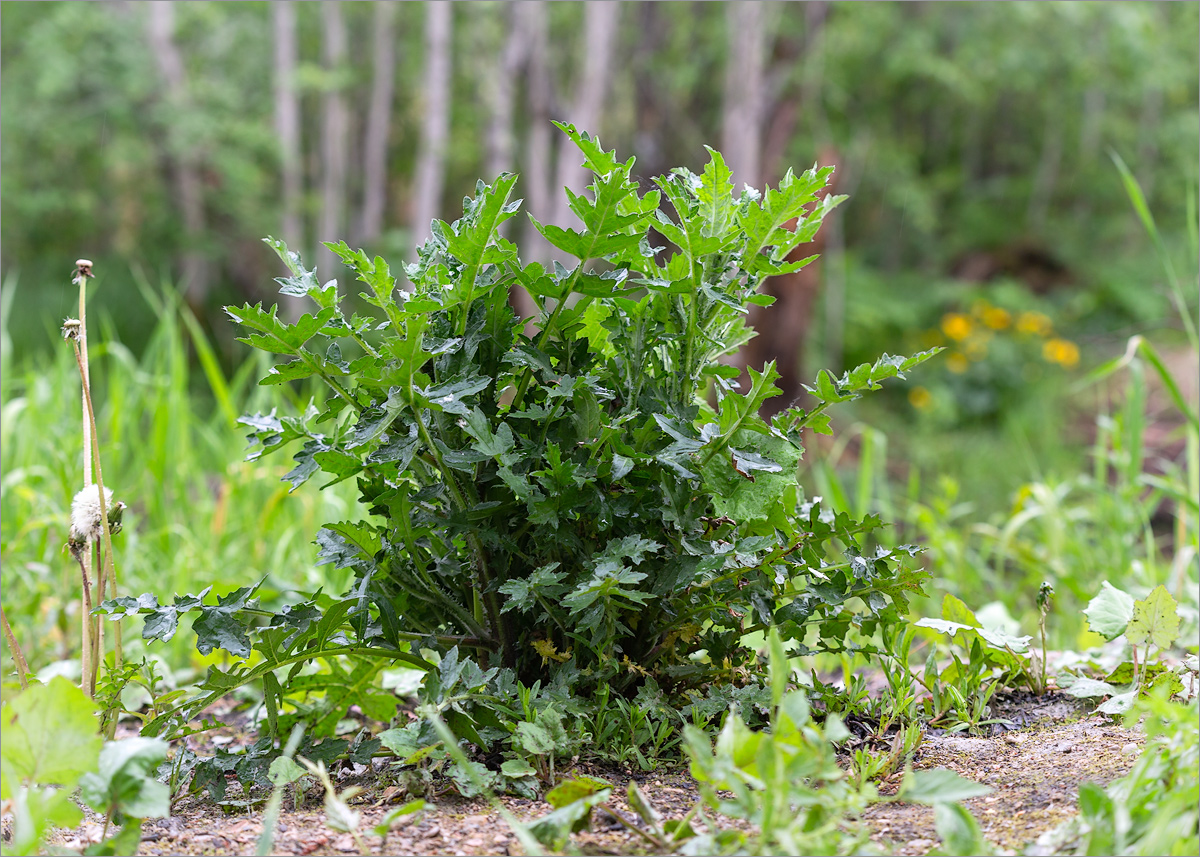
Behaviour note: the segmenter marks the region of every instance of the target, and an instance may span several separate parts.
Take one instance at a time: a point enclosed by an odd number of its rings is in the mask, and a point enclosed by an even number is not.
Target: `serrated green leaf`
[[[1144,599],[1133,603],[1133,617],[1125,633],[1126,637],[1132,645],[1145,645],[1147,642],[1160,649],[1170,648],[1179,634],[1179,616],[1177,610],[1177,603],[1164,586],[1159,585]]]

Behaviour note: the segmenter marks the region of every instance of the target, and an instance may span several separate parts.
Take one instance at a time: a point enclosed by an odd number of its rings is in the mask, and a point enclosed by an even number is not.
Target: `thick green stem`
[[[551,334],[555,329],[557,320],[571,295],[574,294],[574,287],[586,264],[591,261],[590,257],[580,261],[563,291],[561,297],[543,326],[541,333],[536,344],[539,350],[544,348]],[[526,366],[518,383],[516,392],[510,410],[515,411],[519,409],[526,391],[532,380],[533,371],[531,367]]]
[[[501,620],[496,592],[489,591],[491,581],[488,567],[487,554],[477,536],[469,534],[466,539],[475,558],[476,585],[487,611],[489,625],[496,636],[502,652],[509,656],[509,640],[506,626]],[[418,432],[435,459],[444,481],[459,511],[466,512],[469,507],[451,470],[445,463],[439,450],[418,412],[417,417]],[[409,393],[410,402],[414,402],[416,397],[410,381]]]

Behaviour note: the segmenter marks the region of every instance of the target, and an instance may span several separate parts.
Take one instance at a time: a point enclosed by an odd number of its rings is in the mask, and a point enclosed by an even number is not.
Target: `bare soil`
[[[1116,726],[1106,717],[1088,716],[1075,700],[1059,696],[1039,700],[1019,694],[997,700],[997,713],[1019,726],[984,737],[928,733],[912,761],[915,769],[945,767],[995,789],[991,794],[965,802],[989,840],[1002,851],[1018,853],[1039,835],[1075,813],[1078,788],[1085,780],[1105,784],[1127,772],[1141,749],[1142,734]],[[518,855],[524,853],[507,825],[485,800],[466,800],[451,791],[426,796],[427,809],[404,819],[384,841],[369,832],[363,837],[372,855]],[[171,818],[146,822],[139,855],[254,855],[262,824],[261,805],[231,813],[203,797],[186,797],[177,802]],[[288,855],[338,855],[360,852],[352,836],[327,827],[319,790],[313,790],[298,809],[286,799],[274,840],[274,853]],[[608,780],[616,786],[611,804],[632,820],[635,816],[622,799],[629,779],[635,779],[666,818],[683,818],[699,796],[685,767],[651,772],[579,765],[573,771]],[[938,845],[930,808],[897,802],[877,804],[863,818],[879,847],[893,854],[922,855]],[[362,815],[361,829],[369,831],[388,810],[408,797],[381,772],[359,766],[338,772],[338,789],[357,784],[365,790],[351,802]],[[575,835],[575,845],[586,854],[645,854],[645,842],[602,814],[595,814],[592,831]],[[80,850],[101,837],[102,819],[90,813],[79,829],[57,833],[52,844]],[[530,821],[551,811],[545,802],[502,796],[502,804],[518,818]],[[233,725],[225,733],[208,736],[223,744],[245,740]],[[895,793],[899,774],[880,784],[881,794]],[[230,797],[236,797],[237,786],[231,783]]]

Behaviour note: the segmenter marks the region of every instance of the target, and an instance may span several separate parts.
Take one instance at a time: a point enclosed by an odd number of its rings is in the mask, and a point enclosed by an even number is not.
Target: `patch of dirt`
[[[996,701],[995,713],[1022,727],[985,737],[929,733],[913,758],[915,769],[945,767],[995,789],[991,794],[964,802],[978,820],[987,839],[1012,854],[1076,812],[1077,787],[1085,781],[1105,784],[1129,771],[1144,739],[1141,734],[1115,726],[1105,717],[1079,717],[1078,702],[1062,695],[1041,699],[1014,693]],[[384,841],[369,832],[363,837],[372,854],[411,855],[519,855],[524,853],[508,826],[487,801],[443,795],[428,798],[426,811],[403,818]],[[229,814],[203,796],[178,800],[172,818],[147,821],[138,855],[253,855],[262,829],[262,804]],[[648,773],[607,766],[579,765],[570,772],[603,778],[615,786],[611,805],[632,822],[636,816],[623,799],[629,780],[634,779],[666,818],[683,818],[698,799],[697,790],[685,767]],[[275,836],[273,853],[288,855],[335,855],[359,853],[354,838],[326,826],[320,790],[313,790],[298,810],[286,798]],[[923,855],[938,844],[931,808],[901,803],[874,805],[863,817],[878,845],[897,855]],[[354,783],[365,789],[351,804],[362,816],[361,830],[368,831],[404,797],[377,772],[360,766],[339,773],[336,783],[339,791]],[[643,854],[647,843],[602,813],[595,813],[592,831],[575,835],[576,846],[590,854]],[[53,836],[54,844],[80,850],[100,838],[103,819],[90,812],[81,827]],[[520,820],[534,820],[551,811],[545,802],[503,796],[502,804]],[[242,743],[244,732],[235,739],[230,728],[208,736],[219,744]],[[881,793],[894,792],[900,777],[894,776],[880,786]],[[237,799],[237,786],[231,782],[229,799]]]
[[[991,794],[963,802],[978,821],[985,837],[1001,850],[1016,853],[1038,836],[1076,813],[1079,784],[1089,781],[1104,785],[1128,772],[1140,751],[1144,735],[1112,725],[1108,717],[1089,717],[1069,723],[1043,719],[1032,727],[992,737],[979,738],[945,734],[927,736],[914,758],[914,769],[943,767],[995,789]],[[865,813],[865,820],[874,831],[872,839],[900,855],[924,854],[939,843],[934,829],[932,808],[910,804],[892,803],[875,805]]]

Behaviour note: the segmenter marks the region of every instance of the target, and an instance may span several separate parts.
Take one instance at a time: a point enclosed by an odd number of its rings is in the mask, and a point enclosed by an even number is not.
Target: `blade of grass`
[[[1175,267],[1150,210],[1142,190],[1135,177],[1117,153],[1110,149],[1110,155],[1120,174],[1126,191],[1137,214],[1153,243],[1167,277],[1173,301],[1179,314],[1192,349],[1197,350],[1200,346],[1197,337],[1196,325],[1190,314]]]

